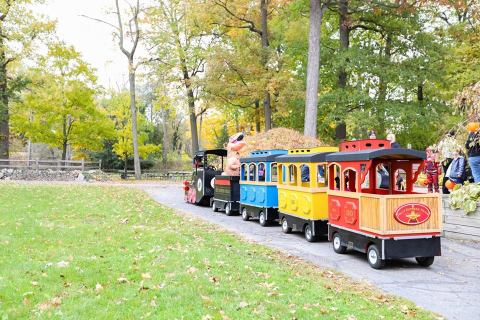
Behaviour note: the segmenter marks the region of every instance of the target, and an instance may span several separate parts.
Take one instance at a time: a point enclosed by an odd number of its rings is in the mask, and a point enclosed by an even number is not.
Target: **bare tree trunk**
[[[202,138],[202,131],[203,117],[203,113],[200,114],[199,126],[198,137],[199,145],[199,149],[203,149],[202,144],[203,143]]]
[[[306,99],[304,126],[304,133],[306,136],[317,137],[318,90],[319,78],[320,56],[320,38],[323,15],[326,9],[326,5],[322,4],[320,0],[310,0],[310,15],[309,38],[308,58],[307,67]]]
[[[6,58],[5,55],[3,42],[3,38],[0,38],[0,159],[9,159],[9,111],[8,106],[9,102],[7,80],[8,82],[7,73],[7,67],[5,62]]]
[[[350,31],[348,17],[348,0],[339,0],[339,24],[340,46],[340,51],[342,52],[346,51],[349,47],[349,41]],[[339,68],[338,77],[338,87],[344,89],[347,83],[347,75],[344,64]]]
[[[193,91],[189,84],[186,82],[185,86],[186,86],[188,101],[189,113],[190,123],[190,127],[192,139],[192,155],[194,156],[197,151],[199,150],[198,137],[195,106],[195,100]]]
[[[255,129],[256,133],[260,133],[261,129],[260,116],[260,103],[258,99],[256,100],[255,101]]]
[[[62,145],[62,156],[61,160],[66,160],[68,144],[68,140],[63,140]]]
[[[423,83],[419,83],[417,86],[417,99],[421,105],[422,101],[423,103],[424,98],[423,87]]]
[[[269,45],[268,34],[268,0],[261,0],[261,36],[263,53],[262,54],[262,58],[265,69],[268,69],[267,65],[268,61],[268,49]],[[265,88],[263,104],[264,108],[265,124],[265,131],[269,131],[272,127],[271,104],[271,99],[270,94],[267,88]]]
[[[378,108],[377,112],[379,123],[379,128],[377,128],[377,136],[382,135],[386,132],[385,111],[385,105],[387,98],[387,89],[388,83],[383,75],[379,75],[379,83]],[[391,56],[392,44],[392,40],[391,36],[387,33],[385,42],[386,40],[384,51],[385,49],[385,58],[390,62]]]
[[[167,161],[169,147],[168,140],[168,111],[164,109],[163,116],[162,130],[163,132],[163,138],[162,145],[163,143],[162,150],[162,162],[164,170],[166,170],[168,162]]]
[[[129,79],[130,101],[131,120],[132,126],[132,138],[134,154],[134,164],[135,178],[140,181],[141,178],[141,171],[139,153],[138,137],[137,124],[137,115],[135,85],[135,73],[133,59],[129,59]]]

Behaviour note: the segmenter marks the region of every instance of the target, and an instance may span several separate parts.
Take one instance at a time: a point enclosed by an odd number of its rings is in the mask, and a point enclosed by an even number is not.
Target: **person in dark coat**
[[[466,142],[465,146],[468,152],[468,159],[469,163],[475,183],[480,183],[480,134],[479,130],[474,132],[470,132]]]

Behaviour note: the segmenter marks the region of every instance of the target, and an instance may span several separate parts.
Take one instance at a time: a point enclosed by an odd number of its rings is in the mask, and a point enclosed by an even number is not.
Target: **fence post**
[[[102,159],[100,159],[99,162],[99,170],[103,169],[102,168]]]
[[[40,161],[36,160],[36,170],[38,173],[39,169],[39,162]]]
[[[61,165],[61,160],[57,160],[57,170],[58,172],[61,168],[60,169]]]
[[[82,168],[82,172],[84,172],[85,168],[85,162],[84,158],[82,158],[81,163]]]

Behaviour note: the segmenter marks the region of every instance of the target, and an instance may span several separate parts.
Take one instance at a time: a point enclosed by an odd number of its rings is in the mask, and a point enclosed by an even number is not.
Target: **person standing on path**
[[[480,183],[480,134],[479,130],[474,132],[470,132],[465,145],[468,152],[468,158],[470,166],[475,183]]]
[[[464,180],[465,172],[465,159],[462,155],[462,151],[461,148],[456,148],[454,152],[453,153],[453,159],[451,163],[446,172],[445,176],[456,184],[463,184]]]
[[[460,146],[455,139],[455,131],[451,129],[446,135],[440,142],[437,147],[440,155],[442,170],[446,173],[450,165],[453,160],[453,154],[456,149]],[[442,188],[442,194],[449,194],[450,190],[446,187],[445,183],[449,180],[446,174],[443,177],[441,184]]]

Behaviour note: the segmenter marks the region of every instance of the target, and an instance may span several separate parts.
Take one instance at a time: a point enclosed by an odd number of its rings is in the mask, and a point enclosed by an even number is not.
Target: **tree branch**
[[[106,21],[99,19],[88,16],[82,14],[78,16],[82,17],[98,22],[105,24],[113,28],[118,31],[119,31],[118,27]]]
[[[227,7],[227,3],[220,0],[215,0],[215,4],[223,8],[229,15],[238,20],[244,22],[248,24],[248,26],[244,26],[239,28],[247,28],[251,31],[256,33],[262,36],[262,32],[261,30],[256,28],[255,23],[251,20],[247,19],[243,17],[240,17],[233,12]]]

